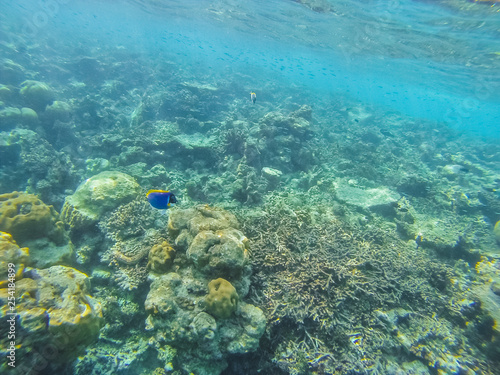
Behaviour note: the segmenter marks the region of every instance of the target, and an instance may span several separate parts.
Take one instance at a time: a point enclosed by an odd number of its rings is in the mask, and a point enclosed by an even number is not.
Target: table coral
[[[207,310],[213,315],[218,318],[229,318],[234,311],[236,310],[239,298],[235,288],[227,280],[220,278],[211,281],[208,285],[209,293],[205,299]]]
[[[83,351],[85,347],[96,339],[102,323],[101,305],[89,295],[90,287],[88,277],[75,269],[63,266],[55,266],[42,270],[34,269],[26,273],[24,278],[16,282],[17,303],[16,310],[18,315],[16,327],[16,340],[22,345],[15,353],[20,364],[39,364],[43,363],[53,371],[57,372],[60,367],[73,360]],[[7,300],[8,294],[7,289],[0,289],[0,301],[2,305],[0,314],[4,319],[8,310]],[[7,338],[7,325],[3,325],[0,329],[0,333]],[[7,348],[2,346],[1,350],[4,354]],[[18,374],[24,373],[21,365]]]

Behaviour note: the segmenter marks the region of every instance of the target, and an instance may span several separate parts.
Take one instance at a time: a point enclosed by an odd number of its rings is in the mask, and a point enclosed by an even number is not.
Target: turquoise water
[[[19,2],[9,10],[19,22],[18,26],[29,35],[59,37],[63,34],[67,43],[81,43],[90,47],[94,44],[103,48],[120,45],[129,50],[182,62],[183,66],[210,70],[214,74],[242,74],[248,76],[254,91],[271,81],[285,91],[290,84],[303,87],[303,97],[321,95],[326,99],[338,95],[417,118],[446,123],[450,126],[468,132],[497,137],[499,133],[500,105],[497,93],[500,85],[499,62],[498,13],[485,4],[461,4],[462,10],[446,4],[419,2],[394,2],[388,5],[379,1],[340,2],[332,5],[332,13],[305,12],[302,5],[291,2],[262,2],[197,4],[184,1],[181,6],[168,3],[88,3],[66,4],[54,1],[35,4]]]
[[[0,334],[0,374],[282,375],[315,374],[500,374],[500,5],[492,1],[262,0],[227,0],[199,1],[143,0],[115,1],[22,0],[0,4]],[[178,201],[167,206],[167,189]],[[154,208],[147,202],[152,190],[157,200]]]

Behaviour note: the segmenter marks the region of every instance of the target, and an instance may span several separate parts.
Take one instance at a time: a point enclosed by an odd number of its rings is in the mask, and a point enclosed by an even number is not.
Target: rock
[[[263,167],[261,171],[262,175],[268,182],[268,189],[272,190],[276,188],[279,185],[282,173],[280,170],[267,167]]]
[[[384,187],[369,189],[363,189],[342,184],[338,184],[335,189],[336,195],[339,200],[351,205],[383,215],[392,215],[394,212],[394,208],[400,198],[399,194]]]

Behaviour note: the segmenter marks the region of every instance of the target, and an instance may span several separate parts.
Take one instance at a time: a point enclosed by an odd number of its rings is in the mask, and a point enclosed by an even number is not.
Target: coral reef
[[[18,295],[16,307],[17,317],[16,328],[16,339],[21,345],[16,351],[16,358],[19,364],[11,372],[18,374],[31,374],[33,368],[57,372],[80,355],[90,343],[96,340],[102,321],[101,305],[89,295],[90,289],[88,279],[86,275],[72,268],[63,266],[54,266],[47,269],[40,270],[34,269],[24,273],[24,277],[16,282],[16,291]],[[2,319],[6,319],[8,308],[7,300],[8,294],[7,289],[0,289],[1,313]],[[6,337],[7,326],[3,326],[0,331]],[[2,354],[9,350],[3,344],[1,348]]]
[[[44,138],[32,130],[19,128],[11,131],[0,133],[0,153],[1,157],[0,162],[2,177],[0,181],[0,188],[4,192],[22,189],[31,192],[36,192],[44,202],[49,202],[60,207],[64,200],[65,190],[72,187],[77,178],[74,166],[68,154],[57,150]]]
[[[248,242],[241,232],[235,229],[239,226],[235,216],[224,210],[207,206],[199,206],[182,210],[176,209],[171,211],[168,226],[169,232],[175,237],[176,255],[172,272],[161,275],[150,273],[151,286],[144,306],[149,315],[146,320],[147,330],[152,332],[159,347],[167,346],[176,349],[176,355],[172,362],[173,368],[196,373],[200,372],[210,375],[220,374],[226,366],[230,354],[241,354],[255,351],[266,326],[266,320],[262,311],[258,308],[243,301],[249,287]],[[211,274],[218,274],[218,279],[212,280]]]
[[[173,363],[174,368],[178,367],[190,372],[218,375],[227,366],[226,359],[229,354],[240,354],[255,351],[258,347],[259,340],[265,330],[266,320],[260,309],[244,302],[240,302],[236,311],[226,319],[217,319],[203,311],[205,304],[205,294],[206,287],[201,281],[193,278],[186,269],[181,275],[177,273],[171,273],[155,278],[151,284],[149,293],[146,299],[145,308],[150,313],[146,322],[146,329],[155,332],[155,339],[161,345],[167,345],[176,348],[177,355]]]
[[[175,238],[175,244],[186,253],[187,257],[194,263],[196,271],[201,273],[203,277],[211,279],[223,277],[233,284],[240,295],[246,295],[248,291],[250,269],[248,259],[248,251],[249,243],[247,238],[237,229],[239,225],[235,216],[224,210],[206,205],[184,210],[172,211],[169,218],[168,226],[169,234]]]
[[[55,96],[54,92],[46,83],[32,80],[28,80],[21,83],[20,93],[26,103],[36,110],[44,110],[47,104],[49,104],[54,100]]]
[[[221,278],[210,281],[208,285],[209,293],[205,298],[205,302],[207,306],[207,311],[214,316],[218,318],[229,318],[234,311],[236,310],[239,297],[234,287],[228,281]]]

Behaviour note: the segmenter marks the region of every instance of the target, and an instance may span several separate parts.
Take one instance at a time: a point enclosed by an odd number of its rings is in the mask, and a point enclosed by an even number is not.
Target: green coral
[[[205,299],[207,311],[216,317],[224,319],[230,317],[233,313],[236,310],[239,298],[235,288],[227,280],[220,278],[210,281],[208,285],[209,293]]]

